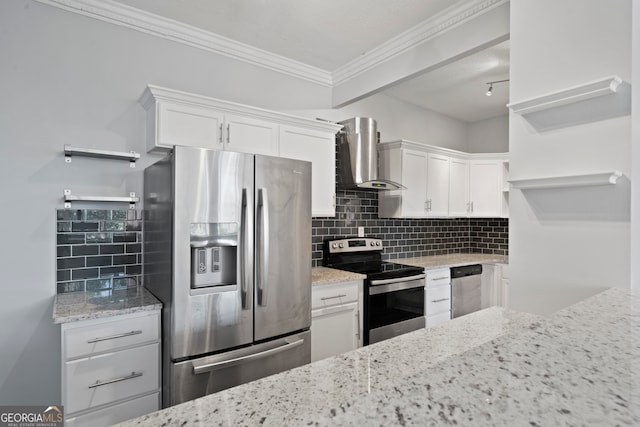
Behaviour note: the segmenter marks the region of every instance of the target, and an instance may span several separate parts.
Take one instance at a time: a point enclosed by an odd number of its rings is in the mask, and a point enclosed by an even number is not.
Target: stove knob
[[[370,243],[370,246],[374,246],[375,244],[372,240]]]
[[[376,244],[376,246],[381,246],[381,242],[377,241]]]
[[[340,243],[339,246],[339,248],[343,248],[344,247],[343,243]]]
[[[338,248],[337,247],[337,244],[335,243],[334,243],[330,246],[334,249]]]

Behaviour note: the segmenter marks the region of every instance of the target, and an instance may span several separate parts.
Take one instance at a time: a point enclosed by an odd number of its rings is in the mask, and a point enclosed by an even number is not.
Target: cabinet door
[[[278,156],[279,152],[278,145],[278,125],[273,123],[248,117],[226,114],[225,121],[224,149],[228,151],[232,151],[255,154]]]
[[[447,217],[449,213],[449,187],[450,183],[449,172],[449,158],[445,156],[433,154],[429,154],[427,168],[427,215],[433,217]]]
[[[359,314],[357,301],[320,309],[312,310],[311,335],[311,362],[356,349],[358,347],[359,329]]]
[[[159,102],[156,106],[156,115],[148,114],[147,121],[147,138],[148,152],[157,148],[171,148],[176,145],[221,150],[223,145],[220,132],[224,116],[222,112],[202,107],[186,105],[170,102]]]
[[[406,188],[402,193],[402,207],[401,209],[403,217],[425,217],[427,204],[427,179],[428,155],[424,152],[409,150],[402,150],[402,178],[401,182]]]
[[[467,160],[452,158],[450,160],[450,167],[449,210],[449,217],[465,217],[469,214],[468,210],[469,204],[469,164]]]
[[[501,197],[502,193],[501,170],[502,165],[500,161],[494,160],[471,160],[469,168],[469,186],[471,209],[470,217],[501,217]]]
[[[312,162],[312,216],[335,216],[335,138],[333,134],[286,126],[280,126],[279,148],[280,157],[303,160]]]

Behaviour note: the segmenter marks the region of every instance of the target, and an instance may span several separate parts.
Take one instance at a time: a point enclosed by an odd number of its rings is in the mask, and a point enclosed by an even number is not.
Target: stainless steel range
[[[324,264],[329,267],[359,273],[366,275],[364,290],[363,344],[366,345],[425,327],[424,295],[425,275],[424,268],[382,261],[383,240],[375,238],[348,238],[345,239],[325,241],[324,252]]]

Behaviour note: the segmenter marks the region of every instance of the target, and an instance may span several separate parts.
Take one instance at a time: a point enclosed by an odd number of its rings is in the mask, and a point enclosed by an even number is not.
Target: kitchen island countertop
[[[419,330],[298,368],[159,411],[124,423],[125,426],[186,425],[200,426],[221,425],[449,425],[638,425],[640,421],[640,298],[623,289],[612,288],[548,317],[544,317],[493,307],[458,318],[433,328]]]

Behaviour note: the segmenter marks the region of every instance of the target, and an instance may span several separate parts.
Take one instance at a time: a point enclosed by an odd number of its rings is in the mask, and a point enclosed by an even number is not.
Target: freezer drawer
[[[174,386],[171,391],[170,405],[174,405],[226,389],[238,385],[310,363],[310,331],[301,333],[227,352],[172,364],[170,373]]]

